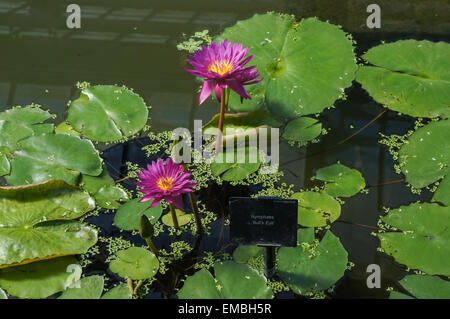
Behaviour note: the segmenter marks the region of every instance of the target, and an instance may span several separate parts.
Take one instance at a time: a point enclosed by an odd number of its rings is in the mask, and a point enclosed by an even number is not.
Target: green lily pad
[[[156,275],[159,268],[159,261],[155,255],[147,249],[139,247],[132,247],[128,249],[119,251],[116,253],[117,259],[110,261],[110,267],[111,271],[124,278],[129,278],[133,280],[142,280],[151,278]]]
[[[382,247],[386,253],[393,256],[396,261],[407,266],[412,269],[419,269],[431,275],[435,274],[450,275],[450,269],[448,266],[450,262],[450,207],[444,207],[437,204],[423,203],[414,203],[407,206],[403,206],[397,209],[391,210],[386,216],[380,217],[383,222],[402,231],[391,231],[378,234]]]
[[[118,201],[124,201],[128,200],[128,194],[121,188],[115,185],[113,178],[107,172],[105,167],[102,172],[99,176],[82,175],[81,184],[82,188],[88,191],[94,198],[97,204],[101,207],[107,209],[118,209],[121,205]]]
[[[414,298],[408,295],[395,291],[391,291],[390,296],[389,294],[389,299],[414,299]]]
[[[339,240],[331,231],[327,231],[318,245],[315,241],[304,242],[296,247],[281,247],[278,252],[278,262],[277,266],[279,276],[295,293],[304,295],[314,290],[326,290],[338,281],[344,274],[347,268],[348,258],[347,252]],[[299,230],[299,238],[314,238],[314,228],[308,228]]]
[[[406,177],[406,181],[418,189],[429,185],[448,175],[450,168],[450,145],[448,142],[450,138],[450,120],[442,120],[437,122],[432,122],[420,128],[409,137],[407,143],[402,146],[399,151],[399,159],[401,170]],[[447,182],[442,184],[444,188]]]
[[[330,195],[334,197],[350,197],[356,194],[360,191],[366,186],[365,181],[363,177],[359,171],[355,169],[351,169],[339,163],[337,163],[317,170],[316,174],[316,178],[322,181],[326,182],[325,188],[325,192]]]
[[[256,54],[248,65],[255,65],[264,79],[262,82],[246,87],[252,98],[241,103],[237,94],[230,94],[229,107],[237,111],[250,111],[258,109],[265,104],[271,113],[282,118],[296,118],[302,115],[312,114],[320,112],[326,108],[332,106],[335,101],[343,96],[344,89],[350,86],[357,70],[352,41],[348,39],[345,33],[335,25],[320,21],[315,18],[304,19],[297,23],[294,17],[275,13],[255,14],[252,18],[238,22],[233,26],[225,29],[218,39],[222,40],[226,39],[233,43],[237,41],[243,43],[245,47],[250,47],[250,54]]]
[[[79,98],[71,103],[69,107],[67,120],[75,130],[81,132],[83,136],[95,141],[104,142],[116,141],[133,135],[137,133],[146,125],[148,117],[148,110],[146,104],[140,96],[128,89],[112,85],[99,85],[88,87],[82,90]]]
[[[79,280],[82,271],[75,257],[69,256],[35,262],[25,265],[3,269],[0,270],[0,286],[7,291],[9,295],[21,298],[39,299],[47,297],[64,290]]]
[[[289,122],[286,127],[282,136],[288,140],[299,142],[302,144],[305,144],[310,141],[316,138],[321,134],[322,130],[322,125],[315,119],[307,117],[300,117]]]
[[[370,49],[363,57],[368,62],[374,66],[364,66],[359,69],[356,78],[376,101],[395,111],[417,117],[448,117],[450,113],[449,103],[450,97],[450,75],[448,71],[450,51],[450,44],[445,42],[434,43],[429,41],[402,40],[393,43],[383,44]]]
[[[122,205],[117,211],[114,218],[114,224],[118,227],[124,230],[139,230],[140,224],[140,219],[143,214],[148,217],[149,221],[153,224],[157,222],[162,214],[162,208],[161,203],[151,208],[150,207],[150,202],[139,203],[140,198],[136,198],[129,201]]]
[[[6,175],[10,173],[10,163],[6,154],[1,153],[1,150],[0,153],[0,176],[2,176]]]
[[[341,215],[341,208],[339,202],[329,195],[325,193],[321,193],[308,191],[306,192],[294,193],[290,198],[298,200],[298,224],[307,227],[321,227],[333,222]]]
[[[131,299],[132,297],[131,293],[127,285],[123,283],[120,283],[120,284],[116,286],[104,294],[101,298],[102,299]]]
[[[128,194],[121,188],[117,186],[111,185],[106,185],[101,188],[94,196],[95,200],[99,206],[108,209],[118,209],[121,205],[118,201],[124,201],[128,200]]]
[[[227,152],[217,154],[215,161],[211,163],[210,167],[212,172],[215,176],[220,176],[221,179],[225,181],[238,181],[246,178],[252,173],[256,172],[261,165],[259,152],[257,148],[253,147],[238,147],[234,149],[234,159],[232,155],[231,158],[227,164]],[[257,156],[253,156],[254,153]]]
[[[404,288],[411,294],[417,298],[422,299],[450,299],[450,282],[439,278],[440,277],[425,275],[407,275],[399,282],[403,288]]]
[[[53,116],[47,111],[43,110],[38,107],[32,106],[22,107],[18,106],[0,113],[0,120],[4,120],[20,122],[27,124],[36,124],[41,123],[47,120]]]
[[[267,282],[265,277],[259,274],[256,270],[245,264],[241,264],[230,261],[218,263],[214,266],[215,279],[208,270],[202,269],[186,279],[183,286],[178,293],[179,299],[269,299],[273,297],[272,290],[267,286]]]
[[[37,261],[37,260],[84,253],[97,242],[97,232],[92,228],[77,221],[71,221],[94,209],[95,205],[91,197],[86,193],[59,180],[52,180],[44,183],[13,187],[0,187],[0,237],[0,268]]]
[[[72,126],[66,122],[61,122],[55,129],[55,133],[58,134],[66,134],[79,137],[81,134],[75,130],[74,130]]]
[[[0,299],[8,299],[8,297],[5,291],[0,288]]]
[[[61,179],[70,184],[78,184],[81,173],[96,176],[101,174],[102,170],[102,161],[99,156],[99,154],[90,141],[63,134],[46,134],[38,136],[33,136],[26,139],[21,142],[21,149],[15,152],[11,164],[11,175],[4,177],[9,185],[20,185],[41,182],[52,179]]]
[[[234,250],[233,255],[233,260],[237,262],[238,263],[246,263],[252,258],[254,258],[263,254],[264,253],[263,248],[263,247],[247,245],[240,245]]]
[[[84,277],[73,287],[66,289],[58,299],[99,299],[102,293],[104,284],[104,280],[103,276],[95,275],[92,276]]]
[[[187,224],[191,221],[193,217],[192,214],[187,214],[183,211],[178,209],[175,209],[176,214],[179,226],[182,226]],[[161,219],[164,224],[168,226],[173,227],[174,226],[173,219],[171,213],[172,212],[166,213],[168,214],[163,215]]]
[[[446,175],[446,176],[440,183],[438,188],[434,194],[432,200],[435,201],[443,203],[445,205],[450,207],[450,175]]]

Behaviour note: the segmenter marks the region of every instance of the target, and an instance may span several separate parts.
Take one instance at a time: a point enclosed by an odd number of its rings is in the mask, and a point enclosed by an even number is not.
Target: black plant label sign
[[[232,242],[236,244],[243,245],[276,246],[296,247],[297,243],[297,232],[298,204],[296,199],[284,199],[273,197],[261,197],[257,198],[237,197],[232,197],[230,200],[230,237]]]

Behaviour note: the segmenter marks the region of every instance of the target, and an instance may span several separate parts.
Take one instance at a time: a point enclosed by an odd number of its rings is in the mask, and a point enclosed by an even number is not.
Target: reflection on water
[[[315,16],[343,26],[344,31],[352,33],[357,42],[357,54],[362,53],[382,40],[391,41],[408,38],[450,41],[450,3],[446,0],[422,1],[418,0],[376,1],[382,8],[382,29],[368,29],[365,24],[367,15],[366,6],[374,1],[356,0],[304,0],[231,0],[227,1],[205,0],[179,1],[95,0],[42,0],[36,1],[0,0],[0,111],[14,105],[25,105],[33,102],[41,104],[59,116],[64,116],[67,101],[77,97],[78,93],[74,86],[77,81],[87,81],[93,84],[124,84],[136,90],[151,106],[151,125],[155,132],[182,126],[192,129],[193,119],[209,120],[219,110],[216,102],[211,100],[201,106],[196,105],[198,85],[183,69],[185,56],[176,50],[175,44],[183,39],[182,35],[208,29],[214,34],[238,20],[269,11],[276,11],[295,14],[297,18]],[[395,207],[417,199],[402,183],[380,187],[375,185],[401,178],[394,173],[392,161],[386,149],[378,144],[379,132],[386,134],[402,134],[414,124],[410,119],[388,112],[367,129],[349,141],[326,152],[322,152],[356,131],[384,109],[372,100],[357,84],[347,91],[348,100],[336,103],[337,108],[326,111],[322,117],[324,126],[332,129],[332,133],[325,136],[320,144],[311,145],[306,152],[299,150],[287,152],[287,145],[282,145],[281,161],[286,172],[285,180],[300,187],[313,185],[310,179],[316,169],[340,160],[343,164],[361,170],[371,188],[368,195],[359,195],[347,200],[340,220],[333,225],[332,231],[340,237],[349,254],[349,260],[357,264],[336,289],[337,297],[387,297],[386,288],[402,276],[402,269],[389,258],[377,252],[378,240],[369,234],[374,231],[383,206]],[[367,289],[365,267],[372,263],[380,264],[382,271],[382,289]],[[81,6],[81,29],[66,29],[66,6],[74,2]]]

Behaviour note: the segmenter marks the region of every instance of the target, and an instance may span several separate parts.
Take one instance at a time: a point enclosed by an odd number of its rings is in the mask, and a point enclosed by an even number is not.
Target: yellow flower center
[[[161,190],[166,191],[171,190],[173,187],[173,181],[171,178],[167,177],[163,177],[158,180],[157,185]]]
[[[208,67],[208,71],[210,72],[214,72],[222,76],[223,75],[228,72],[233,70],[233,66],[229,61],[225,60],[219,60],[212,62]]]

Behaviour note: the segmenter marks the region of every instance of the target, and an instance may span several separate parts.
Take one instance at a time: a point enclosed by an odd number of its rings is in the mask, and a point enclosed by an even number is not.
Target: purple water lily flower
[[[147,165],[148,170],[143,169],[138,175],[140,181],[135,184],[143,189],[139,190],[144,193],[144,195],[140,202],[146,202],[152,199],[155,199],[149,207],[154,207],[163,199],[168,203],[173,205],[179,209],[184,210],[184,207],[181,195],[187,193],[195,191],[192,188],[198,184],[188,179],[192,174],[189,172],[183,172],[183,166],[173,162],[172,158],[168,158],[165,163],[159,157],[157,161]]]
[[[184,69],[188,72],[199,77],[204,78],[204,82],[199,97],[199,104],[202,104],[210,95],[214,90],[219,101],[221,96],[221,89],[229,87],[236,92],[243,98],[251,98],[249,94],[245,91],[244,86],[257,83],[263,80],[256,69],[256,66],[244,67],[255,55],[245,58],[250,48],[243,49],[243,44],[237,42],[233,45],[226,40],[223,42],[213,42],[207,47],[203,46],[189,57],[188,61],[195,69]]]

